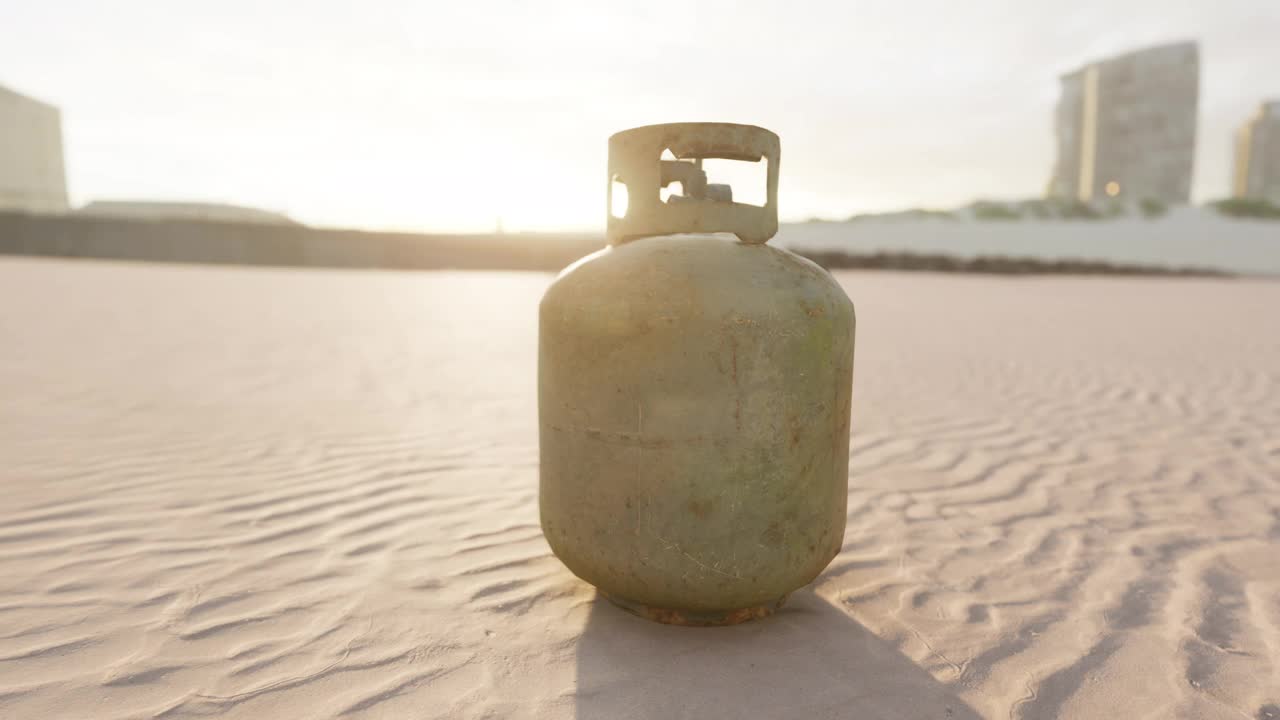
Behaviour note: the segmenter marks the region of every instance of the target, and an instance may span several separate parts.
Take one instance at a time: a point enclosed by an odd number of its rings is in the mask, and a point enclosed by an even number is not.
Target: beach
[[[1280,282],[1253,279],[1037,277],[836,272],[858,311],[847,530],[841,554],[774,617],[734,627],[698,629],[654,625],[612,607],[552,557],[537,525],[536,304],[553,275],[539,272],[417,272],[215,267],[1,257],[0,271],[0,718],[1106,718],[1280,718]]]

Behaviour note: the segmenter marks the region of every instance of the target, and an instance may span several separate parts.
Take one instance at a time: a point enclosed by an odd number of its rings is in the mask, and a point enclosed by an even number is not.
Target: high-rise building
[[[1182,42],[1140,50],[1095,62],[1061,77],[1061,95],[1056,112],[1057,160],[1049,186],[1049,196],[1089,201],[1111,197],[1126,199],[1154,199],[1174,204],[1189,203],[1194,159],[1199,83],[1199,52],[1195,42]]]
[[[0,210],[11,209],[35,212],[64,212],[69,208],[65,174],[60,111],[55,107],[22,95],[0,86]]]
[[[1237,197],[1267,200],[1280,205],[1280,101],[1270,101],[1262,104],[1258,111],[1237,131],[1235,155],[1233,193]]]

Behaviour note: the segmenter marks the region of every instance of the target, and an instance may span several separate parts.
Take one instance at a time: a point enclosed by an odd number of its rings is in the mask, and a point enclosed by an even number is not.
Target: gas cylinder
[[[776,231],[780,139],[761,127],[723,123],[674,123],[628,129],[609,138],[610,207],[617,184],[626,187],[627,211],[607,217],[607,247],[572,264],[555,279],[541,300],[539,316],[540,519],[545,538],[560,561],[618,606],[654,621],[686,625],[724,625],[766,616],[822,571],[842,547],[846,513],[855,319],[853,303],[826,270],[797,255],[766,243]],[[768,163],[764,206],[733,202],[732,188],[707,182],[702,161],[710,158]],[[659,191],[677,181],[684,193],[663,199]]]

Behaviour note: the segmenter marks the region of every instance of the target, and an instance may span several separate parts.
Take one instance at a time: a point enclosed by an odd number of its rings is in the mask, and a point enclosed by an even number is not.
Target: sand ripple
[[[860,312],[848,530],[843,551],[817,583],[772,621],[725,630],[693,631],[648,625],[602,604],[551,557],[536,525],[535,308],[547,275],[250,270],[4,259],[0,261],[0,447],[5,495],[0,518],[0,718],[707,717],[1280,718],[1280,284],[1247,281],[1061,278],[1021,279],[842,273]]]

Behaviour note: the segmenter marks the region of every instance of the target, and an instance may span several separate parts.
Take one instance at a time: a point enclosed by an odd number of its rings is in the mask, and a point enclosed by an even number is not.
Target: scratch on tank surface
[[[708,565],[686,551],[677,543],[666,539],[658,535],[651,533],[651,536],[658,540],[667,550],[679,553],[699,567],[705,570],[719,575],[737,580],[743,580],[740,574],[735,573],[731,574],[724,571],[715,566]]]

